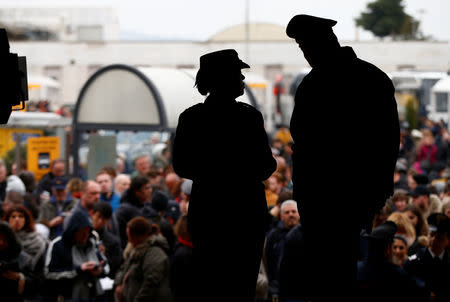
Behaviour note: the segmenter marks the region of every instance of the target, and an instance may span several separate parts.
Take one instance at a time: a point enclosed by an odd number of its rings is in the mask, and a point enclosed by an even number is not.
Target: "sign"
[[[36,181],[39,181],[42,177],[42,176],[50,171],[50,163],[54,160],[59,158],[60,154],[60,144],[59,137],[39,137],[35,138],[29,137],[27,141],[27,169],[35,174]]]
[[[38,137],[43,135],[43,130],[33,129],[27,129],[5,128],[0,128],[0,157],[5,157],[8,151],[15,148],[17,136],[18,132],[22,135],[20,136],[21,140],[20,143],[26,142],[29,137]]]

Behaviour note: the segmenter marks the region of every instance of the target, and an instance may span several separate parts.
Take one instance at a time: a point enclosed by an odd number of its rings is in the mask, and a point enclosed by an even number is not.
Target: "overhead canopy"
[[[13,111],[9,119],[7,124],[2,126],[2,128],[32,128],[41,129],[56,128],[70,126],[72,122],[72,119],[63,117],[58,114],[49,112],[29,112]]]
[[[103,129],[126,130],[167,130],[172,131],[176,129],[179,114],[189,107],[204,100],[204,96],[200,95],[194,87],[195,81],[195,73],[191,70],[185,70],[169,68],[154,68],[144,67],[136,68],[124,65],[110,65],[96,72],[85,84],[79,96],[75,110],[74,123],[78,129],[88,130]],[[247,93],[238,100],[256,106],[256,101],[247,88]]]
[[[167,131],[174,132],[177,126],[179,114],[189,107],[204,100],[204,96],[200,95],[194,87],[196,71],[168,68],[151,68],[147,67],[135,68],[130,66],[117,64],[104,67],[91,76],[83,87],[78,98],[73,119],[74,141],[73,145],[74,169],[75,176],[78,171],[80,139],[80,132],[92,130],[157,131]],[[257,103],[249,88],[246,86],[246,93],[237,100],[256,106]]]
[[[450,76],[445,78],[444,78],[440,80],[433,86],[432,91],[435,92],[450,92]]]

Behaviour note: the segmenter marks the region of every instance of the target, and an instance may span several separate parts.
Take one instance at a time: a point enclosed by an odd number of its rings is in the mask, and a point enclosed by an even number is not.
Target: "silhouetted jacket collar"
[[[329,59],[325,60],[319,65],[312,69],[326,69],[333,68],[340,65],[344,65],[348,64],[356,59],[357,59],[356,53],[354,51],[351,47],[345,46],[347,47],[340,47],[340,49],[335,53],[330,54]]]
[[[219,96],[215,95],[210,95],[205,99],[204,103],[209,106],[216,107],[227,107],[236,104],[236,100],[231,98],[223,98]]]

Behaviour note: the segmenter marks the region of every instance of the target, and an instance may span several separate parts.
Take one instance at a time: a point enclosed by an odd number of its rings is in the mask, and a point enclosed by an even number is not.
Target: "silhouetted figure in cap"
[[[423,302],[427,301],[425,288],[415,281],[400,267],[392,263],[392,244],[397,228],[396,223],[389,221],[373,229],[373,233],[364,236],[368,243],[368,257],[363,261],[358,263],[358,281],[357,298],[353,301],[376,302],[380,301],[393,302],[405,301],[412,302]]]
[[[263,181],[271,175],[277,166],[271,153],[261,113],[251,106],[234,100],[244,93],[244,77],[241,73],[241,69],[250,67],[240,60],[236,51],[229,49],[210,53],[200,57],[200,67],[196,79],[196,85],[201,95],[208,95],[205,101],[189,108],[180,115],[173,149],[173,164],[175,171],[179,176],[193,180],[188,215],[188,221],[193,243],[193,254],[197,278],[195,283],[196,287],[192,291],[197,301],[253,301],[262,252],[265,233],[268,227],[268,217]]]
[[[297,42],[312,70],[303,80],[297,90],[290,128],[294,142],[293,167],[294,200],[298,201],[308,258],[304,272],[304,281],[310,284],[312,298],[321,299],[324,295],[345,296],[355,282],[359,235],[361,228],[371,225],[373,214],[383,207],[387,198],[393,194],[393,175],[399,147],[399,124],[393,84],[386,74],[373,65],[357,58],[351,47],[341,47],[332,29],[337,21],[305,15],[296,15],[290,21],[286,30],[287,35]],[[323,192],[323,172],[331,167],[340,174],[327,183],[327,191],[337,193],[333,196]],[[322,235],[330,232],[335,226],[339,226],[339,236],[330,236],[324,241]],[[329,246],[343,246],[349,248],[333,250],[334,258],[326,257]],[[360,170],[368,166],[370,167],[368,175],[360,176]],[[317,274],[324,270],[328,274]],[[328,133],[325,137],[317,134]]]

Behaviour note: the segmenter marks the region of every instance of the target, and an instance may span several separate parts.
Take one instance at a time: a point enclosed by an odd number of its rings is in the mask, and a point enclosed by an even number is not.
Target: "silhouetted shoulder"
[[[247,112],[250,114],[261,115],[260,111],[256,109],[256,108],[249,104],[241,102],[237,102],[237,106],[238,105],[240,110]]]
[[[198,103],[184,110],[181,114],[183,115],[187,115],[196,114],[200,111],[201,111],[204,105],[203,103]]]
[[[371,78],[381,83],[391,87],[393,91],[395,89],[394,88],[391,80],[386,73],[374,65],[366,61],[362,60],[358,58],[357,61],[359,64],[360,68],[370,75]]]

